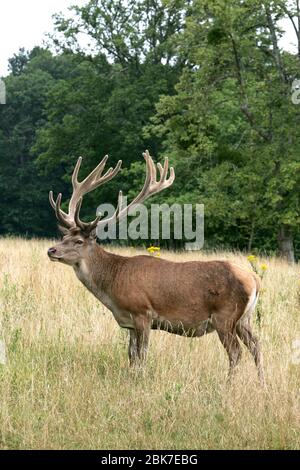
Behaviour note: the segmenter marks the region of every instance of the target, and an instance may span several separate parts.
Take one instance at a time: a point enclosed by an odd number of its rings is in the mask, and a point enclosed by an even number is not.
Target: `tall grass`
[[[199,339],[182,338],[162,332],[152,332],[148,363],[144,372],[130,370],[127,361],[128,332],[120,329],[110,313],[77,280],[71,268],[48,261],[46,254],[49,241],[25,241],[21,239],[2,239],[0,244],[0,338],[6,345],[7,364],[0,365],[0,447],[6,449],[95,449],[190,449],[247,449],[252,448],[294,449],[300,447],[300,366],[292,362],[292,342],[300,337],[300,316],[299,312],[300,272],[297,266],[292,267],[277,259],[264,260],[268,265],[261,302],[262,325],[254,327],[261,338],[268,389],[264,392],[259,385],[255,368],[250,354],[243,347],[243,359],[232,385],[226,386],[227,357],[215,333]],[[201,253],[171,254],[162,252],[162,257],[179,260],[194,259],[227,258],[246,265],[246,258],[238,254],[218,253],[209,257]],[[136,254],[136,249],[123,249],[118,252]]]

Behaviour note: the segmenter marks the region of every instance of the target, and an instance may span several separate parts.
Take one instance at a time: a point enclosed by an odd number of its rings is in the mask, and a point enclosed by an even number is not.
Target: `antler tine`
[[[108,181],[114,177],[119,171],[121,167],[122,163],[122,160],[119,160],[115,168],[111,167],[100,179],[99,176],[100,175],[97,175],[94,182],[93,183],[92,182],[91,189],[95,189],[98,185]],[[101,178],[101,182],[100,180]]]
[[[89,231],[93,230],[95,228],[101,217],[101,215],[99,215],[91,222],[86,223],[86,222],[81,221],[79,215],[83,199],[81,198],[78,203],[76,209],[74,216],[74,219],[76,226],[83,230],[89,229]]]
[[[105,155],[103,159],[101,161],[89,175],[80,183],[78,184],[82,185],[86,185],[88,183],[92,183],[97,180],[101,178],[102,173],[108,158],[108,155]]]
[[[159,162],[157,165],[159,169],[160,175],[160,181],[165,181],[168,171],[168,157],[166,157],[164,161],[164,166],[162,166]]]
[[[64,226],[69,228],[72,226],[71,225],[68,219],[68,215],[60,208],[62,195],[60,192],[55,202],[53,195],[53,191],[49,191],[49,200],[51,205],[55,212],[58,221]]]
[[[159,162],[157,166],[158,166],[160,173],[160,179],[159,183],[164,187],[162,188],[166,188],[168,187],[174,182],[175,176],[174,168],[172,167],[170,167],[170,174],[169,178],[167,178],[168,168],[168,157],[166,157],[164,163],[164,168]]]
[[[52,189],[49,193],[49,200],[51,205],[54,210],[56,209],[55,202],[53,196],[53,192]]]
[[[102,216],[100,215],[98,215],[89,225],[89,230],[92,231],[95,227],[96,229],[96,227]]]
[[[74,169],[73,172],[72,177],[72,181],[73,189],[75,189],[78,185],[79,184],[78,179],[78,175],[79,171],[82,161],[82,157],[79,157],[76,164]]]
[[[86,224],[80,220],[79,215],[82,204],[82,198],[80,198],[77,204],[74,215],[74,219],[76,226],[81,227],[79,228],[84,228]]]
[[[63,194],[59,193],[55,202],[55,211],[57,219],[64,225],[66,226],[70,226],[67,215],[61,209],[61,203],[62,195]]]
[[[175,179],[175,171],[173,167],[170,167],[170,175],[167,181],[169,182],[169,185],[173,184],[173,183]]]
[[[144,185],[141,191],[134,201],[136,201],[136,199],[145,195],[154,177],[156,180],[156,171],[154,163],[148,151],[146,150],[143,154],[144,157],[146,162],[146,176],[145,180]]]
[[[155,182],[156,180],[156,167],[150,154],[148,150],[146,150],[143,155],[146,161],[146,167],[148,171],[149,169],[151,183]]]

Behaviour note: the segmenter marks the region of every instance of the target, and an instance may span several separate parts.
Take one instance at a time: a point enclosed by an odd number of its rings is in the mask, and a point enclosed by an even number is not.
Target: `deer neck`
[[[94,294],[97,298],[105,304],[107,303],[106,299],[112,297],[114,283],[121,265],[123,257],[106,252],[105,250],[95,243],[89,249],[86,257],[79,262],[74,268],[76,275],[89,291]]]

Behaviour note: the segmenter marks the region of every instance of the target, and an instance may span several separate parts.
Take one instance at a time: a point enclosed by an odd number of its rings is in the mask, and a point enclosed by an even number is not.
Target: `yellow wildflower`
[[[257,257],[254,255],[249,255],[247,258],[247,260],[251,263],[256,263],[257,261]]]
[[[262,264],[260,267],[260,268],[263,272],[267,270],[268,268],[269,267],[265,264]]]
[[[151,245],[153,246],[148,247],[147,250],[149,254],[159,257],[160,255],[160,247],[158,247]]]

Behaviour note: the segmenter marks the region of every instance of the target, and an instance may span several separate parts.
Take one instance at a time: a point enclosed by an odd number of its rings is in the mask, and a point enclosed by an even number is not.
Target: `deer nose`
[[[48,256],[50,256],[56,253],[57,249],[56,251],[56,248],[52,248],[54,247],[48,249]]]

